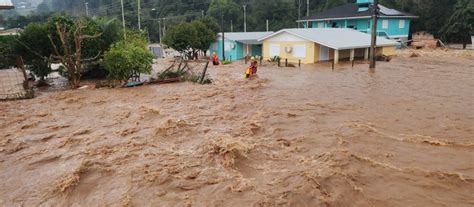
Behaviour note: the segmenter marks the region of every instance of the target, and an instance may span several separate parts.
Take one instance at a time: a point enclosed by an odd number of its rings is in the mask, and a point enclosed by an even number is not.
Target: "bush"
[[[225,65],[231,64],[231,61],[229,60],[224,60],[223,59],[222,64]]]
[[[153,57],[154,57],[152,53],[144,47],[143,40],[141,36],[140,37],[128,36],[127,41],[121,41],[116,43],[112,45],[109,51],[105,53],[104,57],[101,63],[105,68],[108,72],[108,79],[120,81],[125,84],[135,73],[151,73],[152,69]]]

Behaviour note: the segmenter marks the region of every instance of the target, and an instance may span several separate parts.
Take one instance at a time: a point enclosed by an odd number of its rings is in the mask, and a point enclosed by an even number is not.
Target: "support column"
[[[364,57],[365,60],[368,60],[369,56],[369,48],[365,48]]]
[[[355,49],[351,49],[350,54],[350,60],[351,62],[354,61],[355,51]]]
[[[338,64],[339,60],[339,50],[335,50],[334,53],[334,63],[337,64]]]

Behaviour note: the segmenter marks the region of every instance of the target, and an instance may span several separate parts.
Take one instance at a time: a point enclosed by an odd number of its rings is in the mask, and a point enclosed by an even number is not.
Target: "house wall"
[[[262,56],[262,47],[263,49],[262,45],[251,45],[251,52],[252,56]]]
[[[230,59],[234,60],[243,59],[245,55],[244,54],[244,46],[242,43],[234,41],[227,39],[225,39],[225,59]],[[222,53],[222,39],[220,39],[213,43],[212,43],[209,49],[210,53],[216,52],[220,60],[223,60]],[[232,48],[232,45],[234,45],[234,48]]]
[[[315,61],[315,44],[312,42],[287,33],[283,33],[270,38],[263,41],[263,55],[264,59],[268,59],[273,58],[270,54],[270,49],[271,45],[280,45],[279,53],[279,57],[284,61],[284,59],[288,59],[289,62],[297,63],[300,59],[303,64],[314,63]],[[295,49],[294,51],[295,46],[302,46],[303,44],[305,47],[305,57],[295,57]],[[292,52],[286,52],[285,48],[292,47]]]
[[[377,21],[377,32],[385,32],[392,38],[397,39],[395,38],[407,39],[409,34],[409,29],[411,24],[411,20],[407,18],[382,18]],[[329,28],[333,27],[334,22],[338,28],[353,28],[361,32],[370,33],[372,28],[372,20],[369,18],[365,18],[363,19],[350,19],[344,20],[322,21],[314,21],[310,22],[312,28]],[[384,29],[382,26],[384,20],[388,21],[388,28]],[[400,28],[399,26],[401,20],[405,21],[403,28]]]

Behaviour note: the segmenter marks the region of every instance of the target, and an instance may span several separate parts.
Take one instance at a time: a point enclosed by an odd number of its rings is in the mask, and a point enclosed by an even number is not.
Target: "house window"
[[[317,27],[320,28],[324,28],[324,22],[319,22]]]
[[[270,57],[280,56],[280,45],[278,44],[271,44],[269,47],[269,51]]]
[[[389,25],[389,21],[387,20],[383,20],[382,23],[382,29],[388,29]]]
[[[401,29],[405,28],[405,20],[399,20],[399,28]]]
[[[294,45],[293,48],[294,52],[293,50],[293,56],[299,58],[306,58],[306,45]]]

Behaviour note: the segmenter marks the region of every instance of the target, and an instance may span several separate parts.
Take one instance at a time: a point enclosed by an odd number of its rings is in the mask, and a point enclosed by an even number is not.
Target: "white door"
[[[269,53],[270,57],[280,56],[280,45],[278,44],[271,44],[269,48]]]
[[[320,45],[320,61],[325,61],[329,60],[329,48],[324,46]]]

